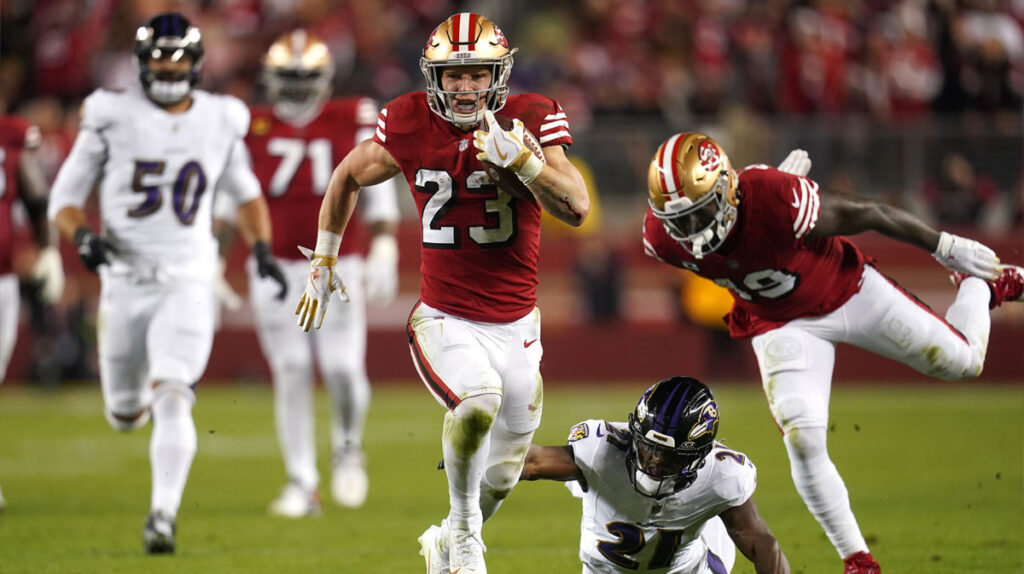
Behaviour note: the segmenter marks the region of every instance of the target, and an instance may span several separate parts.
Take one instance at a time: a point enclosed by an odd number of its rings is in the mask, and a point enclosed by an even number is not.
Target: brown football
[[[487,161],[481,161],[488,176],[496,185],[514,197],[535,201],[535,197],[529,189],[515,173],[509,169],[500,167]],[[545,156],[536,138],[529,130],[524,128],[524,144],[542,161],[546,162]],[[495,118],[502,129],[511,130],[513,125],[513,119],[506,116],[495,114]],[[480,130],[487,131],[488,127],[486,120],[481,120]]]

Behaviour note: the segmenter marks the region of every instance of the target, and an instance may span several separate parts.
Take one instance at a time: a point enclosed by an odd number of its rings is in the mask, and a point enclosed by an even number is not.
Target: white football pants
[[[129,276],[111,274],[101,267],[101,294],[98,317],[100,372],[106,409],[115,415],[126,416],[147,409],[152,401],[152,384],[156,381],[180,381],[191,385],[197,382],[205,370],[212,347],[214,327],[214,296],[212,279],[207,278],[179,279],[164,281],[138,281]]]
[[[314,388],[314,359],[322,374],[332,407],[331,441],[334,452],[338,453],[347,447],[360,449],[371,392],[365,366],[367,325],[363,281],[363,259],[358,256],[339,257],[335,270],[346,284],[350,302],[346,303],[335,297],[330,300],[322,327],[307,333],[296,326],[295,301],[308,280],[309,264],[307,260],[277,260],[288,282],[288,295],[282,300],[276,299],[280,287],[275,282],[259,278],[254,260],[248,261],[249,293],[262,349],[272,371],[277,432],[286,471],[290,479],[310,490],[320,484],[316,461],[313,396]]]
[[[448,475],[450,504],[449,526],[479,534],[483,522],[495,512],[518,480],[533,434],[542,419],[543,385],[539,368],[543,352],[540,336],[540,314],[538,309],[511,323],[497,324],[469,321],[432,308],[421,302],[414,308],[409,320],[408,331],[413,362],[425,385],[439,403],[447,408],[442,436],[445,467]]]
[[[4,381],[6,370],[12,355],[16,341],[20,313],[19,304],[19,288],[18,279],[15,274],[0,275],[0,385]]]
[[[760,367],[763,388],[773,417],[783,433],[795,486],[811,512],[822,526],[841,557],[868,550],[851,508],[846,488],[827,452],[826,441],[831,383],[837,343],[848,343],[901,362],[923,373],[943,379],[956,380],[972,378],[980,374],[985,357],[990,327],[988,286],[980,279],[968,278],[963,283],[944,320],[870,266],[866,266],[862,278],[861,290],[842,306],[828,315],[794,320],[781,327],[753,338],[752,343]]]

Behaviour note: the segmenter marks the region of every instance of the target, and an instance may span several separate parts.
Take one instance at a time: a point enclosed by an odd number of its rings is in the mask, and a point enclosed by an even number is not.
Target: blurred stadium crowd
[[[882,117],[905,117],[940,112],[1019,110],[1024,92],[1024,2],[1017,0],[812,0],[573,0],[568,2],[412,0],[11,0],[2,6],[4,96],[17,107],[48,96],[72,106],[97,86],[116,87],[133,81],[135,74],[128,54],[135,27],[150,14],[172,8],[186,13],[203,31],[207,51],[203,85],[251,100],[261,55],[272,38],[293,27],[307,27],[327,40],[341,69],[336,76],[338,93],[370,94],[384,101],[421,85],[418,62],[421,45],[435,24],[455,11],[471,9],[491,16],[520,50],[513,80],[516,88],[547,93],[563,102],[577,120],[602,112],[709,115],[735,103],[767,115],[863,112]]]
[[[78,103],[96,87],[120,88],[138,80],[129,51],[136,26],[149,15],[166,10],[181,10],[203,30],[206,54],[200,86],[260,102],[260,58],[273,38],[294,27],[306,27],[326,39],[338,66],[334,93],[368,95],[383,103],[406,91],[423,89],[418,61],[424,40],[437,23],[458,10],[472,10],[491,16],[519,50],[511,80],[513,92],[527,90],[550,95],[564,105],[582,142],[593,129],[600,147],[603,124],[611,117],[679,130],[722,123],[740,114],[747,132],[764,130],[756,121],[829,121],[840,117],[890,126],[955,117],[959,123],[980,116],[987,132],[1012,132],[1011,144],[1019,144],[1021,111],[1024,94],[1024,0],[758,0],[573,0],[564,2],[476,0],[11,0],[0,5],[0,93],[9,111],[32,119],[44,131],[43,161],[52,178],[75,137]],[[946,150],[936,151],[883,194],[917,191],[913,199],[932,210],[923,214],[940,223],[992,222],[1002,230],[1021,220],[1021,167],[956,148],[964,161],[946,157]],[[865,177],[847,164],[882,158],[833,159],[829,147],[793,138],[765,145],[771,148],[806,146],[819,167],[835,173],[835,185],[857,188]],[[622,175],[597,173],[607,195],[633,190],[629,183],[642,180],[646,165],[614,165],[601,151],[576,146],[590,164],[615,166]],[[762,146],[747,154],[742,146],[726,141],[739,163],[768,160]],[[932,139],[955,139],[962,125],[935,135]],[[758,135],[739,130],[730,139],[752,141]],[[1004,142],[982,141],[975,147],[1006,147]],[[651,150],[666,134],[656,133],[648,144]],[[973,174],[975,164],[995,178]],[[638,163],[645,164],[649,151],[645,147]],[[898,147],[886,155],[907,154]]]
[[[44,137],[39,156],[51,182],[75,138],[80,101],[97,87],[117,89],[138,81],[130,50],[137,25],[153,14],[173,9],[184,13],[202,30],[206,53],[199,87],[261,102],[260,59],[272,39],[292,28],[306,27],[326,40],[337,64],[335,95],[370,95],[382,103],[424,85],[418,64],[423,44],[434,26],[452,13],[469,9],[490,16],[519,50],[511,78],[512,92],[535,91],[558,99],[573,122],[574,153],[592,166],[606,224],[627,229],[633,243],[650,153],[669,133],[686,129],[708,130],[733,151],[734,163],[778,162],[791,147],[808,148],[816,166],[811,175],[829,187],[885,197],[941,225],[972,226],[1020,237],[1024,219],[1024,187],[1022,107],[1024,103],[1024,0],[515,0],[10,0],[0,3],[0,106],[39,125]],[[58,368],[66,377],[90,372],[79,349],[89,346],[91,303],[79,303],[71,281],[58,325],[37,330],[35,369]],[[577,269],[583,283],[617,285],[623,270],[614,256],[603,269]],[[587,278],[587,272],[610,275],[599,281]],[[36,377],[53,380],[61,374],[36,373]]]

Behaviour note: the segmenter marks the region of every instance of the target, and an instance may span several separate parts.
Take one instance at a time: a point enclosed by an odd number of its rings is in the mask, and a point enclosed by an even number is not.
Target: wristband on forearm
[[[321,229],[317,233],[317,240],[314,251],[315,255],[323,255],[333,257],[337,257],[339,252],[342,239],[342,235]]]

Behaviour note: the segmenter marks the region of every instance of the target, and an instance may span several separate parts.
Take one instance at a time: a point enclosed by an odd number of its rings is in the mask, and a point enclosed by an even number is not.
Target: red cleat
[[[1024,300],[1024,268],[1016,266],[1005,266],[996,280],[987,282],[991,295],[989,308],[993,309],[1006,302],[1012,302]],[[951,277],[952,282],[958,287],[970,275],[959,272],[952,272]]]
[[[881,570],[879,565],[869,552],[857,552],[844,559],[844,574],[880,574]]]

